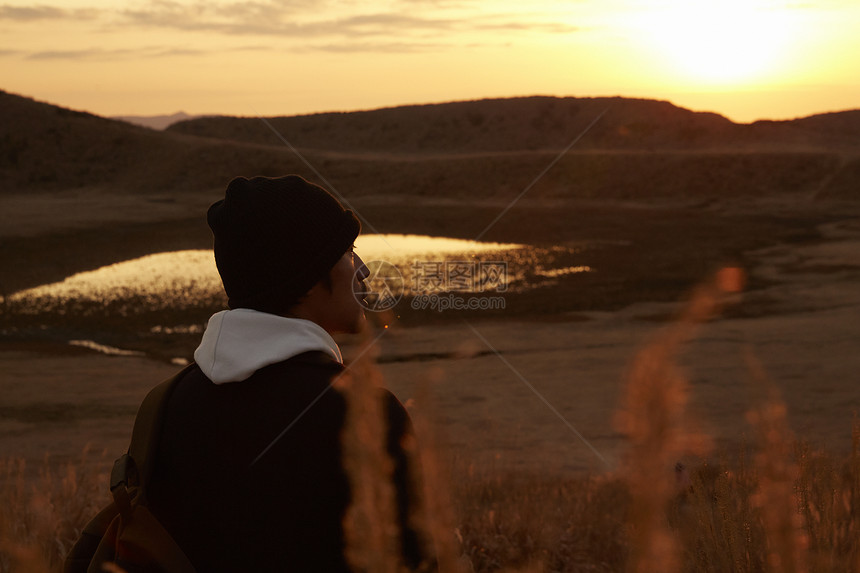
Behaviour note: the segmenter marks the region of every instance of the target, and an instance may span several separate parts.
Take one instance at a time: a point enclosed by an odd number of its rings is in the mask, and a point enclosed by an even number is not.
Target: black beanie
[[[213,204],[208,210],[207,221],[214,235],[215,259],[231,308],[249,308],[281,315],[322,279],[352,245],[360,230],[360,223],[352,211],[345,210],[336,198],[325,190],[296,175],[289,175],[279,178],[257,177],[249,179],[240,176],[229,182],[224,199]]]

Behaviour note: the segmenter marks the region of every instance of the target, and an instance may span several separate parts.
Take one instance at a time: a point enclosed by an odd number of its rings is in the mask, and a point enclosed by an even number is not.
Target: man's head
[[[359,326],[352,324],[364,315],[353,295],[353,288],[361,290],[366,271],[353,261],[352,246],[360,230],[360,223],[353,213],[346,209],[328,192],[296,175],[277,178],[257,177],[249,179],[240,176],[229,183],[224,199],[210,206],[207,219],[214,235],[214,247],[216,262],[231,308],[248,308],[279,315],[292,315],[310,302],[315,315],[327,305],[329,312],[320,318],[306,316],[330,331],[353,331]],[[347,262],[352,268],[345,286]],[[345,300],[346,289],[351,300]]]

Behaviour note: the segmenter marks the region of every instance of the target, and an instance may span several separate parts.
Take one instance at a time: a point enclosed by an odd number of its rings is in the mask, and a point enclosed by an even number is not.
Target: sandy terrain
[[[678,310],[675,304],[640,303],[616,312],[570,313],[556,321],[482,320],[478,312],[465,322],[388,329],[379,339],[382,372],[388,385],[405,403],[416,395],[421,384],[429,385],[437,403],[432,413],[444,432],[452,458],[466,465],[510,468],[533,472],[603,470],[602,461],[574,434],[573,427],[613,466],[623,454],[624,440],[612,423],[627,369],[636,353],[666,327],[656,318]],[[860,217],[823,226],[821,241],[777,245],[748,254],[752,278],[769,286],[739,296],[722,317],[703,325],[680,358],[692,387],[690,408],[705,430],[723,444],[739,443],[748,431],[744,416],[758,394],[744,357],[748,351],[760,361],[785,398],[794,432],[817,445],[844,452],[850,445],[852,416],[860,407]],[[177,367],[142,357],[105,356],[79,348],[19,343],[0,345],[0,456],[24,457],[33,468],[49,452],[55,460],[78,459],[86,443],[92,448],[90,459],[107,464],[125,448],[137,404],[150,386],[173,373]],[[423,415],[422,403],[414,405],[415,416]]]

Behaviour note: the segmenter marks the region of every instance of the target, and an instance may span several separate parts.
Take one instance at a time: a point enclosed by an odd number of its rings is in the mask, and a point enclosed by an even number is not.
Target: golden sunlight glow
[[[614,95],[672,100],[677,105],[721,113],[737,121],[786,118],[856,107],[860,92],[856,62],[860,49],[860,4],[855,0],[583,0],[568,2],[556,0],[473,0],[462,2],[369,1],[320,0],[315,2],[213,0],[129,1],[103,0],[1,0],[0,5],[0,66],[4,71],[1,90],[103,115],[161,115],[183,110],[190,114],[278,115],[355,110],[409,104],[530,95],[587,96]]]
[[[644,16],[640,22],[660,57],[685,79],[707,84],[728,84],[757,83],[785,68],[790,63],[789,50],[792,40],[799,31],[800,16],[785,6],[770,0],[669,0]]]

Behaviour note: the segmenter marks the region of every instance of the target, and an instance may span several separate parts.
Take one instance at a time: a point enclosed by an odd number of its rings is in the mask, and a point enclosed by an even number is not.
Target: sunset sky
[[[684,107],[721,113],[736,121],[791,118],[815,113],[860,107],[860,3],[856,0],[394,0],[370,2],[347,0],[127,0],[47,0],[35,2],[12,0],[0,5],[0,89],[103,115],[133,114],[142,115],[168,114],[181,110],[194,114],[275,115],[366,109],[403,104],[528,95],[588,96],[616,95],[666,99]]]

